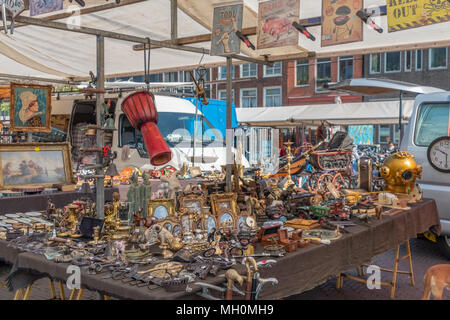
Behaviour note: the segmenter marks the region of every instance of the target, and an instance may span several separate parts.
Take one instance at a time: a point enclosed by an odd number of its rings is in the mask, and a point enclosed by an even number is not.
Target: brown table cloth
[[[350,233],[344,233],[340,239],[332,241],[331,245],[320,245],[312,244],[277,260],[277,262],[273,267],[261,270],[261,278],[276,277],[280,283],[274,287],[270,286],[265,288],[260,295],[260,299],[278,299],[310,290],[324,282],[330,277],[357,267],[379,254],[394,248],[398,245],[430,229],[436,234],[440,234],[440,223],[436,205],[434,200],[425,199],[421,202],[412,205],[411,209],[392,217],[384,216],[382,220],[346,228]],[[102,275],[89,275],[82,271],[81,283],[83,287],[116,297],[131,299],[187,299],[196,298],[192,293],[180,292],[168,292],[161,288],[151,290],[147,287],[137,288],[116,280],[108,279],[102,279]],[[29,271],[63,280],[67,279],[66,269],[69,264],[59,264],[48,261],[42,256],[30,253],[20,253],[16,263],[15,270]],[[214,284],[224,283],[224,277],[208,277],[206,281],[197,280]],[[234,268],[244,275],[245,267],[237,264]],[[192,284],[189,284],[195,293],[199,288]],[[0,248],[4,244],[0,242]]]

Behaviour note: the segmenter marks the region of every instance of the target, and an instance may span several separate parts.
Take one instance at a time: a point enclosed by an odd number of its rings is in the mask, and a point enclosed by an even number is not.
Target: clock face
[[[435,139],[430,145],[427,152],[428,160],[433,168],[441,172],[450,173],[450,137],[446,136]]]

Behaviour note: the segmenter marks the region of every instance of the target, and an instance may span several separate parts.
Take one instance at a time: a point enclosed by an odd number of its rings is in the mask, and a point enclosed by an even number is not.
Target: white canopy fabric
[[[399,101],[379,101],[375,102],[371,102],[336,104],[312,105],[279,107],[251,108],[236,108],[237,119],[240,125],[245,125],[263,127],[282,127],[295,126],[301,124],[307,124],[316,125],[324,121],[332,125],[352,125],[375,124],[394,124],[398,123],[399,106]],[[402,122],[407,123],[411,116],[414,104],[414,100],[403,100],[403,113]]]
[[[95,36],[33,26],[17,26],[12,35],[0,31],[0,73],[28,76],[44,76],[48,78],[87,77],[90,70],[96,71],[96,41]],[[441,23],[399,32],[387,33],[387,17],[375,17],[376,22],[384,28],[385,32],[381,34],[369,28],[364,28],[364,41],[320,48],[321,26],[308,28],[318,40],[314,42],[299,34],[299,45],[279,48],[252,51],[241,43],[241,54],[258,58],[267,53],[272,58],[285,58],[307,51],[315,52],[317,57],[324,56],[347,55],[375,51],[404,50],[401,46],[418,47],[422,43],[427,43],[431,46],[442,45],[449,45],[448,33],[450,22]],[[88,27],[159,40],[170,40],[170,0],[122,0],[120,7],[80,15],[79,20],[81,26]],[[225,2],[218,0],[178,0],[178,38],[211,34],[214,6]],[[109,39],[105,39],[105,75],[110,76],[144,72],[143,51],[133,51],[132,47],[134,43]],[[151,51],[151,71],[158,72],[197,66],[200,62],[204,65],[225,65],[225,58],[169,49],[161,48]],[[257,23],[258,0],[244,0],[244,11],[243,28],[256,27]],[[321,16],[321,0],[300,0],[300,19],[317,17]],[[386,4],[386,0],[364,0],[364,8],[377,7]],[[104,0],[86,0],[87,7],[106,4]],[[77,21],[76,15],[55,21],[73,24]],[[67,8],[62,11],[34,17],[41,19],[53,17],[57,14],[66,12]],[[191,45],[197,47],[210,48],[210,41]],[[256,36],[250,36],[250,40],[256,44]],[[28,16],[30,11],[25,11],[21,15]],[[126,1],[134,4],[123,5]],[[64,0],[65,6],[70,3]],[[72,6],[77,7],[73,1]]]

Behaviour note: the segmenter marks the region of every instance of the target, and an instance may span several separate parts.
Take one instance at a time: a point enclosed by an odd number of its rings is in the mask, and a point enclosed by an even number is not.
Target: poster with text
[[[238,5],[233,5],[218,7],[214,8],[213,26],[211,44],[211,55],[219,55],[240,54],[240,39],[236,36],[235,32],[242,29],[243,4],[236,4]]]
[[[416,0],[412,1],[392,0],[387,0],[388,32],[392,32],[410,29],[437,23],[450,21],[450,2],[446,0]]]
[[[356,12],[363,9],[363,0],[322,0],[322,34],[321,43],[322,47],[361,41],[363,40],[363,36],[362,32],[363,28],[363,21],[357,17]]]
[[[298,44],[298,33],[292,25],[293,21],[298,21],[299,17],[299,10],[300,0],[272,0],[259,3],[258,15],[257,48],[260,49],[271,48]]]

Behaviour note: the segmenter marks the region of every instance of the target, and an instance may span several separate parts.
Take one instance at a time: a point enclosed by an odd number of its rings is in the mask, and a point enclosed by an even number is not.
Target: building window
[[[264,88],[264,106],[267,107],[275,107],[280,106],[282,105],[281,92],[281,87],[267,87],[269,88]]]
[[[257,107],[257,91],[256,87],[251,89],[241,89],[240,94],[241,92],[241,96],[240,107],[244,108],[248,108]]]
[[[331,59],[329,58],[324,58],[320,59],[316,59],[316,91],[326,91],[322,89],[324,84],[330,82],[331,80]]]
[[[157,73],[159,74],[151,74],[150,77],[150,82],[163,82],[163,74],[161,73]]]
[[[178,72],[167,72],[165,73],[164,74],[164,82],[178,82]]]
[[[264,77],[281,76],[282,70],[282,62],[278,61],[280,62],[274,62],[272,66],[271,67],[266,65],[264,67]]]
[[[226,80],[227,78],[227,67],[225,66],[223,66],[218,68],[218,80]],[[233,64],[232,71],[232,78],[236,77],[235,76],[235,67]]]
[[[392,72],[397,72],[401,71],[401,52],[386,52],[385,55],[385,70],[383,70],[387,73]]]
[[[378,129],[378,142],[381,143],[388,143],[390,140],[390,125],[379,125]]]
[[[421,71],[423,68],[423,51],[421,48],[420,50],[416,50],[415,60],[416,64],[416,71]]]
[[[442,69],[446,69],[447,67],[448,53],[448,48],[446,47],[444,48],[430,48],[429,51],[429,69],[431,70]]]
[[[377,74],[381,73],[381,54],[379,53],[375,54],[370,54],[370,60],[369,73],[372,74]]]
[[[309,60],[307,59],[296,60],[296,86],[305,86],[309,85]]]
[[[221,100],[226,101],[227,99],[227,95],[226,90],[219,90],[218,93],[218,100]],[[232,99],[233,104],[234,102],[234,89],[232,89],[232,95],[231,93]]]
[[[251,63],[253,64],[242,64],[241,67],[241,78],[254,77],[258,76],[257,75],[257,64],[255,63]]]
[[[393,130],[394,130],[393,135],[394,139],[393,139],[394,144],[398,144],[399,142],[399,125],[394,125]],[[404,130],[404,125],[402,125],[402,126]]]
[[[405,64],[404,68],[405,72],[408,72],[412,70],[412,51],[405,51]]]
[[[338,67],[339,69],[338,74],[339,76],[338,81],[348,80],[353,78],[353,57],[351,56],[348,56],[344,57],[339,57],[338,62]]]

